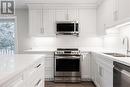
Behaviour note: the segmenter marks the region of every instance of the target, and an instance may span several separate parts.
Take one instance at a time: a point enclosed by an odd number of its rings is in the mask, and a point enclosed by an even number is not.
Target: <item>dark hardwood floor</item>
[[[88,82],[74,83],[59,83],[49,82],[45,82],[45,87],[95,87],[93,83],[92,82]]]

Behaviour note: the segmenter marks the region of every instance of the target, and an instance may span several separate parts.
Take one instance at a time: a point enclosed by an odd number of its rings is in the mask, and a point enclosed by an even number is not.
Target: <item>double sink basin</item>
[[[103,54],[109,55],[115,57],[130,57],[130,55],[127,55],[119,53],[105,53]]]

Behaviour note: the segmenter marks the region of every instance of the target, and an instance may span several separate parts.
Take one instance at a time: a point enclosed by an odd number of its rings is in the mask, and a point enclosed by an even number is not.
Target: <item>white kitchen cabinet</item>
[[[104,4],[105,8],[104,12],[105,10],[104,15],[105,13],[105,27],[109,27],[110,26],[117,20],[116,15],[114,17],[114,8],[113,10],[114,7],[113,0],[105,0]]]
[[[44,63],[43,62],[45,61],[41,60],[37,62],[26,70],[25,69],[23,76],[24,74],[23,79],[24,77],[25,86],[28,87],[35,87],[39,86],[42,81],[44,81],[44,77],[45,79],[44,74]],[[43,84],[43,83],[42,82],[42,84]]]
[[[91,53],[91,78],[93,82],[94,82],[97,87],[100,87],[100,80],[98,72],[98,64],[96,59],[96,55],[93,53]]]
[[[54,53],[47,53],[45,59],[45,79],[48,81],[50,81],[54,79]]]
[[[95,58],[93,58],[94,62],[90,63],[93,65],[92,73],[92,77],[93,75],[92,79],[96,85],[98,87],[113,87],[113,61],[110,60],[99,54],[92,53],[94,54],[91,54],[94,56],[91,56]]]
[[[90,53],[88,52],[82,52],[81,65],[81,77],[83,81],[87,81],[91,79],[90,65]]]
[[[72,21],[79,21],[79,10],[77,9],[69,9],[68,12],[68,19]]]
[[[63,10],[56,10],[56,21],[64,21],[68,20],[67,15],[67,10],[61,9]]]
[[[97,8],[97,34],[99,35],[103,35],[105,34],[105,30],[108,28],[112,27],[121,23],[125,20],[129,19],[130,17],[130,0],[103,0],[103,1]]]
[[[45,55],[44,60],[44,67],[45,73],[44,71],[45,76],[45,80],[48,81],[53,81],[54,79],[54,52],[53,51],[49,52],[44,52],[40,51],[42,52],[37,51],[39,52],[33,51],[27,51],[24,53],[31,54],[41,54]]]
[[[43,22],[42,17],[42,9],[38,9],[36,10],[29,10],[29,34],[32,36],[39,36],[43,35],[43,25],[42,20]]]
[[[55,36],[56,34],[56,30],[55,27],[56,29],[55,22],[55,10],[50,10],[52,9],[47,10],[49,9],[44,9],[43,12],[43,28],[44,36]]]
[[[98,64],[98,72],[99,78],[100,82],[99,80],[100,87],[113,87],[113,67],[111,66],[109,66],[109,64],[112,65],[109,63],[105,62],[102,60],[97,60]]]
[[[79,36],[83,38],[87,36],[85,36],[86,34],[89,38],[89,34],[91,38],[91,34],[92,36],[95,35],[96,35],[96,20],[95,22],[96,16],[96,9],[90,9],[92,10],[86,9],[79,9],[79,33],[80,31]]]
[[[56,21],[78,21],[79,18],[78,13],[78,9],[57,9],[56,12]]]
[[[130,18],[130,0],[118,0],[117,2],[118,4],[118,8],[119,6],[118,10],[119,12],[118,11],[119,16],[119,20],[123,20],[129,18]]]
[[[46,9],[29,9],[29,32],[31,36],[55,36],[55,11],[54,10]]]
[[[115,17],[114,14],[114,0],[105,0],[100,4],[102,5],[98,6],[97,11],[97,34],[100,35],[104,35],[105,33],[106,28],[112,25],[114,22],[116,18],[113,17]]]

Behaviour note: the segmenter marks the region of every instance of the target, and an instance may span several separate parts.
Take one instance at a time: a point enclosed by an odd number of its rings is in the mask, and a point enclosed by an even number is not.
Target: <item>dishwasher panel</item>
[[[114,62],[114,66],[113,73],[114,73],[113,78],[113,87],[130,87],[130,66],[127,66],[123,64],[116,62]]]

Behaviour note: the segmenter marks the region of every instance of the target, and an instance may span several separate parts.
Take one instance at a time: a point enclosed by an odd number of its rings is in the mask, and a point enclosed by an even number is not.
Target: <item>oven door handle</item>
[[[76,57],[78,56],[55,56],[56,59],[80,59],[81,57],[80,56]]]

